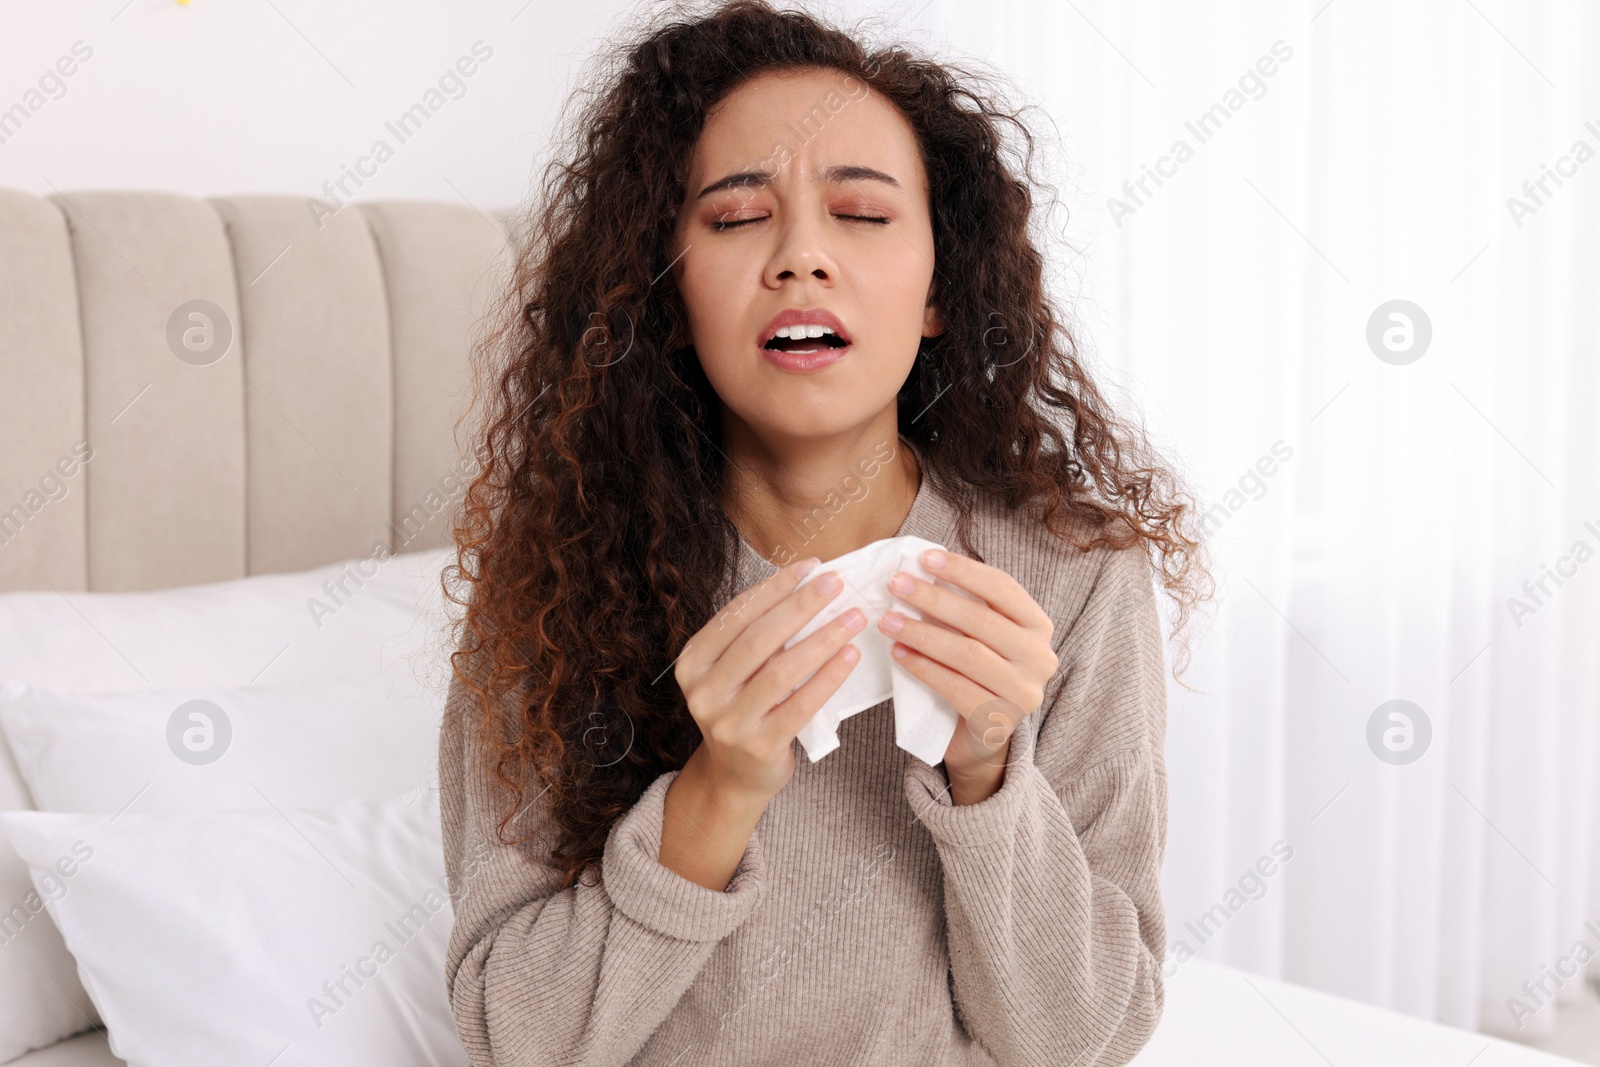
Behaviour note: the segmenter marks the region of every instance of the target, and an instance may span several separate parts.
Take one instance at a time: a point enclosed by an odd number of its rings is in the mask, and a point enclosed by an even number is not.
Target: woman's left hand
[[[969,803],[986,798],[1000,787],[1012,733],[1021,719],[1041,706],[1045,686],[1060,664],[1052,646],[1053,623],[1032,597],[1009,573],[964,556],[932,549],[924,553],[922,563],[929,573],[982,599],[975,600],[901,571],[892,576],[889,591],[924,614],[920,621],[894,611],[884,612],[879,630],[896,640],[891,653],[909,672],[951,702],[963,719],[949,745],[943,761],[955,801]]]

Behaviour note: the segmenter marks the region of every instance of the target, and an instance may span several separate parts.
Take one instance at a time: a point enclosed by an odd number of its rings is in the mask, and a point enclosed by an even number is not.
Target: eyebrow
[[[873,168],[857,165],[837,165],[827,168],[822,174],[822,180],[831,183],[869,180],[885,183],[895,188],[901,188],[901,184],[893,177]],[[763,171],[744,171],[729,175],[708,185],[697,194],[696,201],[716,192],[728,188],[759,188],[771,183],[773,175]]]

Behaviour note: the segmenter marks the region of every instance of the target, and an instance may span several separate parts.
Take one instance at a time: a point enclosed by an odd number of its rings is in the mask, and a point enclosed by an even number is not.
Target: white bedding
[[[1132,1062],[1137,1067],[1344,1067],[1567,1067],[1577,1062],[1469,1031],[1445,1026],[1340,997],[1199,960],[1189,960],[1168,979],[1164,1018],[1154,1038]]]
[[[110,1034],[110,1046],[132,1064],[172,1067],[279,1062],[307,1067],[465,1067],[468,1058],[456,1035],[443,976],[451,910],[440,836],[439,812],[432,794],[404,792],[383,800],[351,800],[320,808],[206,808],[159,815],[0,812],[0,828],[24,857]]]
[[[183,690],[234,691],[316,682],[334,685],[334,679],[410,679],[428,690],[441,708],[448,671],[448,614],[439,582],[441,568],[454,557],[453,545],[423,552],[350,560],[303,572],[252,576],[231,581],[138,593],[0,593],[0,682],[23,681],[51,690],[54,702],[79,694],[86,725],[90,712],[110,711],[87,694],[121,694],[107,699],[127,704],[142,694]],[[0,1061],[59,1043],[63,1036],[100,1022],[54,922],[40,909],[28,871],[8,841],[0,838],[0,910],[10,923],[0,937]],[[250,795],[293,807],[378,793],[372,781],[321,782],[321,794],[286,789],[299,770],[314,772],[311,760],[271,769],[262,763],[284,747],[251,743],[258,717],[240,711],[238,744],[214,767],[183,767],[167,752],[174,769],[225,777],[232,769],[273,778],[272,784],[241,776]],[[148,782],[153,788],[140,799],[159,800],[161,774],[128,781],[123,774],[151,751],[134,746],[109,756],[131,762],[103,782],[67,782],[48,765],[35,766],[39,784],[94,786],[118,777],[119,806]],[[8,744],[0,737],[0,811],[32,809],[36,806]],[[391,770],[409,785],[433,740],[415,725],[405,733],[416,756]],[[104,799],[45,789],[68,810],[96,810]],[[391,701],[365,698],[351,703],[375,712]],[[383,781],[382,795],[396,788],[396,781]],[[85,759],[86,768],[107,762]],[[347,726],[360,716],[341,716]]]

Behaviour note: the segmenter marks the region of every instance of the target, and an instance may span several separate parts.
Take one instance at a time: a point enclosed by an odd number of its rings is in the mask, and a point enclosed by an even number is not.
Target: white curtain
[[[897,13],[889,28],[954,54],[974,54],[1018,83],[1047,139],[1045,164],[1071,217],[1053,217],[1060,292],[1073,301],[1097,363],[1211,504],[1220,604],[1195,645],[1194,692],[1172,687],[1169,713],[1170,841],[1164,877],[1173,969],[1186,952],[1459,1026],[1526,1037],[1544,1032],[1578,987],[1577,962],[1600,949],[1596,766],[1600,759],[1600,511],[1596,306],[1600,291],[1600,78],[1593,64],[1600,14],[1593,4],[1458,0],[1184,4],[1093,0],[915,0],[835,6],[840,15]]]

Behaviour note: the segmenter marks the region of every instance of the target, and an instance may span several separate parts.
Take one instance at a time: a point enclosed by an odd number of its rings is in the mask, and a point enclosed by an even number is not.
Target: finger
[[[982,598],[990,607],[1020,626],[1031,629],[1052,626],[1049,617],[1020,583],[1006,571],[956,553],[931,549],[923,552],[922,565],[936,578],[948,581]],[[942,558],[943,562],[936,567],[929,564]]]
[[[897,663],[948,701],[964,719],[986,704],[1005,698],[949,667],[903,645],[895,644],[895,649],[906,648],[905,658],[896,659]]]
[[[865,628],[866,618],[859,608],[852,608],[794,645],[771,656],[754,675],[745,688],[751,699],[765,708],[771,708],[790,697],[793,692],[848,642]]]
[[[846,644],[825,660],[810,678],[788,697],[773,707],[768,719],[769,723],[784,736],[793,739],[811,720],[822,706],[837,690],[859,661],[859,651],[854,645]]]
[[[783,646],[831,601],[842,593],[845,584],[836,575],[825,574],[815,581],[807,582],[774,603],[747,624],[707,673],[705,679],[730,691],[747,685],[768,660],[783,650]],[[786,693],[779,693],[773,699],[781,698]],[[834,579],[834,587],[829,586],[829,579]]]
[[[815,557],[796,561],[779,569],[776,573],[746,589],[724,606],[704,628],[686,645],[679,658],[688,662],[686,668],[691,678],[702,675],[719,661],[729,647],[751,623],[773,605],[793,592],[803,577],[819,564]]]
[[[915,608],[924,616],[924,621],[941,623],[947,632],[959,632],[993,649],[1002,656],[1013,660],[1020,659],[1037,639],[1036,634],[996,611],[981,601],[902,572],[896,572],[891,578],[891,583],[903,579],[911,581],[910,592],[900,593],[891,586],[891,595]]]
[[[1023,709],[1024,715],[1042,706],[1044,683],[1035,685],[1030,679],[1035,676],[1046,677],[1041,671],[1031,675],[1009,668],[998,676],[985,673],[969,673],[939,656],[929,654],[897,640],[890,650],[895,661],[931,685],[943,684],[953,693],[965,693],[961,683],[977,687],[992,698],[1009,702]]]
[[[886,613],[879,628],[899,643],[927,658],[938,662],[979,684],[997,692],[1015,686],[1018,673],[1016,665],[985,644],[973,638],[928,622],[912,619],[896,613]],[[901,618],[903,627],[897,632],[889,633],[885,626],[892,618]]]

